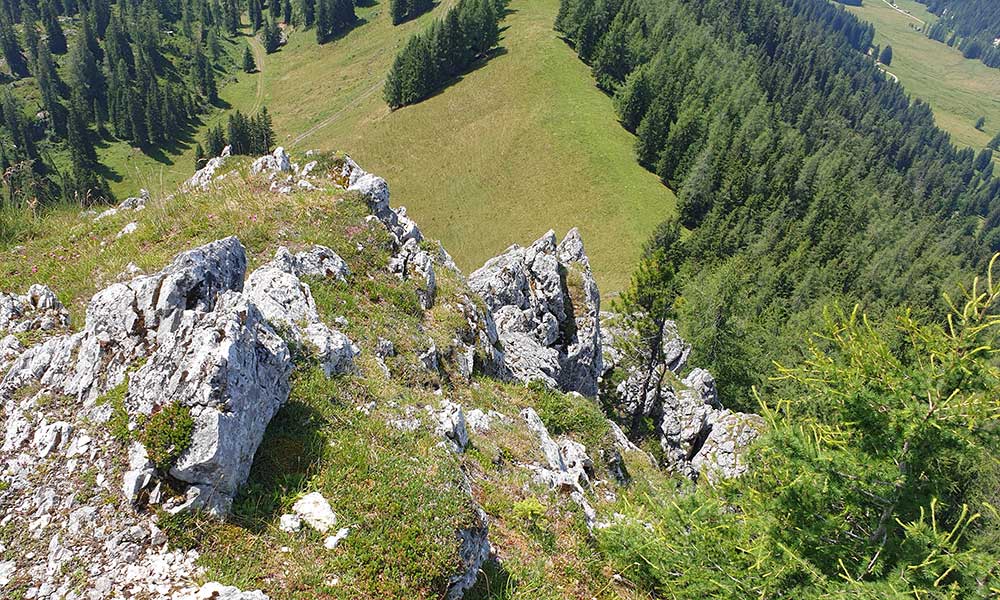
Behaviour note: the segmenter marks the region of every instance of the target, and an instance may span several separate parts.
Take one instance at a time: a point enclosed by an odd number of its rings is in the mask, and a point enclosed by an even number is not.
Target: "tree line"
[[[499,22],[505,12],[505,3],[501,0],[461,0],[454,8],[450,9],[443,19],[436,21],[424,32],[414,35],[397,55],[387,78],[383,93],[386,103],[393,109],[418,102],[442,87],[450,80],[468,70],[475,61],[485,57],[499,42]]]
[[[239,35],[241,15],[246,11],[267,52],[275,52],[284,40],[279,22],[315,28],[316,38],[321,44],[345,32],[357,22],[353,0],[298,0],[294,5],[290,0],[6,0],[0,4],[0,51],[14,80],[25,80],[3,93],[3,118],[0,127],[0,159],[6,203],[14,206],[63,200],[89,203],[112,199],[94,146],[101,140],[123,140],[148,153],[180,141],[178,137],[218,103],[219,73],[240,68],[250,73],[258,67],[247,47],[240,63],[235,63],[226,54],[221,40]]]
[[[253,116],[247,116],[238,110],[229,116],[225,130],[219,125],[209,128],[205,134],[204,145],[200,143],[195,146],[195,169],[201,169],[209,158],[220,156],[226,146],[230,146],[230,154],[259,156],[270,152],[275,140],[272,120],[265,105]]]
[[[939,17],[937,21],[930,25],[926,32],[928,37],[960,50],[966,58],[980,60],[989,67],[1000,68],[1000,48],[996,42],[1000,35],[1000,4],[989,0],[917,0],[927,6],[929,11]]]
[[[30,79],[29,88],[37,89],[37,108],[30,109],[8,89],[0,146],[0,167],[21,175],[6,180],[8,203],[16,204],[61,198],[88,203],[110,198],[94,145],[100,138],[122,140],[147,151],[170,144],[217,100],[217,71],[224,56],[219,37],[236,31],[240,12],[234,0],[153,1],[121,0],[116,4],[103,0],[88,0],[83,2],[14,0],[3,3],[0,13],[0,48],[14,79]],[[74,35],[68,40],[62,25],[63,20],[74,23]],[[61,169],[52,154],[68,156],[69,168]]]
[[[653,235],[620,307],[635,314],[654,354],[666,319],[675,319],[693,348],[692,362],[713,371],[725,406],[759,411],[758,400],[797,398],[795,393],[780,395],[772,379],[775,364],[794,364],[804,359],[803,336],[837,308],[859,304],[893,345],[894,319],[904,305],[912,316],[939,315],[950,310],[941,295],[970,280],[1000,248],[1000,180],[994,177],[991,150],[958,149],[934,123],[932,110],[882,73],[871,58],[874,29],[837,5],[821,0],[562,0],[555,26],[592,70],[597,85],[612,96],[621,125],[636,135],[635,158],[677,192],[678,217],[662,224]],[[760,488],[786,494],[787,504],[759,507],[761,518],[797,524],[786,536],[765,538],[785,545],[771,566],[791,574],[762,596],[808,597],[817,590],[838,598],[860,589],[874,598],[891,588],[888,574],[915,572],[920,559],[905,550],[905,524],[918,522],[936,490],[921,489],[912,503],[896,502],[896,491],[887,496],[888,520],[871,497],[845,524],[841,510],[862,499],[838,495],[851,479],[807,470],[810,486],[780,491],[776,482],[795,480],[797,437],[772,441],[785,447],[767,463],[786,465]],[[975,498],[960,492],[936,507],[939,526],[952,529],[962,522],[961,504]],[[700,552],[748,556],[731,547],[734,537],[682,549],[686,559]],[[944,578],[975,596],[976,571],[958,566]],[[700,589],[729,590],[733,580],[707,568]],[[840,471],[850,474],[889,466],[873,454],[853,454],[871,462]],[[645,537],[634,543],[650,556],[673,556],[667,547],[652,548]],[[657,579],[652,573],[649,591],[675,590],[672,578]],[[822,415],[822,402],[841,397],[830,390],[805,412]],[[808,510],[790,515],[796,492]],[[954,486],[971,485],[967,475],[955,474]],[[823,351],[832,345],[830,333],[816,342]],[[995,564],[1000,551],[994,544],[986,555]],[[898,432],[921,422],[897,421]],[[845,570],[863,581],[846,583]],[[933,581],[919,583],[922,592],[933,588]],[[883,447],[901,449],[895,437]],[[899,473],[881,471],[890,482]],[[810,470],[833,463],[809,463]],[[942,327],[930,317],[927,328]]]

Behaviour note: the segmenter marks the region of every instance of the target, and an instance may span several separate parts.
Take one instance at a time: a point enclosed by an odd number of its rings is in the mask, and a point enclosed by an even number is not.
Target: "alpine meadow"
[[[0,597],[22,600],[563,599],[990,599],[1000,593],[1000,180],[994,174],[1000,140],[1000,11],[983,0],[2,0],[0,21]]]

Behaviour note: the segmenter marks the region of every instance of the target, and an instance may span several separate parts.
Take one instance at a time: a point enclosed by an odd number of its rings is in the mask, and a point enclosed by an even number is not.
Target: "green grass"
[[[1000,70],[989,68],[979,61],[965,59],[959,51],[944,44],[930,39],[916,29],[923,27],[913,17],[932,24],[936,18],[914,0],[895,0],[899,7],[910,12],[912,17],[900,13],[881,0],[865,0],[863,7],[848,7],[851,12],[873,24],[876,29],[875,43],[884,48],[888,43],[893,49],[893,59],[888,71],[896,75],[912,97],[924,99],[933,108],[937,124],[952,135],[957,145],[981,148],[1000,130]],[[974,129],[974,122],[980,116],[986,116],[984,131]]]
[[[512,0],[499,54],[439,94],[415,106],[390,113],[381,97],[382,81],[400,44],[441,15],[452,2],[446,0],[431,13],[397,27],[390,26],[385,0],[357,11],[365,22],[340,39],[319,47],[311,30],[293,32],[287,46],[264,59],[261,74],[238,74],[236,82],[221,89],[221,98],[235,109],[251,111],[258,102],[257,81],[262,77],[263,101],[272,114],[279,144],[302,152],[307,149],[338,150],[351,154],[362,166],[385,177],[393,188],[393,205],[405,205],[428,236],[441,239],[463,270],[469,272],[513,243],[531,243],[551,227],[561,234],[575,225],[580,228],[605,298],[625,287],[642,245],[655,226],[674,211],[675,196],[652,175],[637,165],[632,153],[633,137],[616,123],[611,100],[594,87],[589,71],[551,29],[558,0]],[[192,172],[193,148],[171,158],[173,165],[136,160],[120,147],[108,161],[129,170],[128,179],[118,188],[121,195],[134,193],[140,186],[165,195]],[[221,111],[209,124],[225,118]]]

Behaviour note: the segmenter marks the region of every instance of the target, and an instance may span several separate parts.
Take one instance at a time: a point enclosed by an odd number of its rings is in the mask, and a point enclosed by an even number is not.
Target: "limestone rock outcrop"
[[[469,284],[485,301],[495,323],[504,354],[504,365],[520,381],[541,381],[554,388],[595,396],[598,390],[598,379],[603,369],[599,323],[600,297],[578,231],[574,229],[558,244],[554,232],[550,231],[527,248],[514,245],[470,275]]]
[[[330,327],[321,321],[309,285],[301,280],[300,276],[319,274],[343,280],[347,272],[346,263],[330,249],[318,245],[311,250],[293,255],[284,247],[279,248],[273,260],[257,269],[247,279],[245,292],[269,322],[290,334],[298,344],[307,344],[315,349],[321,366],[328,377],[353,371],[354,359],[361,350],[344,334]]]
[[[24,295],[11,294],[0,292],[0,334],[7,333],[11,334],[32,331],[50,331],[69,325],[69,314],[53,292],[48,287],[38,284],[33,284]]]
[[[659,432],[664,464],[667,468],[695,479],[703,475],[711,481],[738,476],[744,471],[741,456],[763,428],[763,422],[758,416],[730,412],[722,407],[712,374],[702,368],[694,368],[682,379],[680,375],[686,368],[691,348],[679,335],[673,322],[666,321],[655,352],[649,351],[649,344],[638,343],[634,330],[622,326],[622,316],[604,313],[603,345],[604,357],[610,357],[602,377],[607,383],[614,379],[614,371],[620,371],[620,382],[610,390],[606,384],[603,392],[606,400],[631,419],[645,418],[652,420]]]

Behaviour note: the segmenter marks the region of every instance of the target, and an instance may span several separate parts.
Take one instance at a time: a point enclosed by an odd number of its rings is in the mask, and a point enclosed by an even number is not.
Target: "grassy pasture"
[[[391,113],[381,99],[382,81],[397,50],[409,37],[443,14],[453,0],[445,0],[429,14],[393,28],[384,1],[357,9],[363,23],[339,39],[319,47],[311,30],[293,32],[288,45],[265,59],[260,74],[240,74],[219,93],[229,107],[249,112],[262,101],[272,114],[279,144],[300,152],[310,149],[347,151],[365,168],[386,177],[393,189],[393,205],[405,205],[430,237],[441,239],[466,273],[513,243],[529,244],[551,228],[561,235],[572,226],[580,227],[604,294],[620,291],[626,284],[642,245],[655,226],[674,210],[675,196],[651,174],[638,167],[632,153],[633,137],[617,124],[610,99],[594,87],[589,71],[551,29],[558,0],[512,0],[498,54],[429,100]],[[115,188],[119,195],[133,194],[140,186],[165,195],[192,173],[193,143],[164,163],[133,155],[129,148],[110,147],[102,156],[112,168],[127,175]],[[194,136],[200,140],[206,127],[228,117],[220,110]]]
[[[927,28],[918,22],[933,23],[936,17],[926,11],[925,7],[914,0],[894,0],[900,9],[909,11],[910,15],[902,14],[881,0],[865,0],[863,7],[848,7],[850,11],[873,24],[876,29],[875,43],[884,48],[888,43],[893,49],[893,60],[888,70],[896,76],[911,96],[923,99],[932,106],[937,124],[950,133],[954,141],[959,145],[981,148],[1000,130],[1000,70],[990,68],[978,61],[965,59],[958,50],[928,38],[918,28]],[[984,131],[975,130],[974,123],[979,116],[986,116]]]

